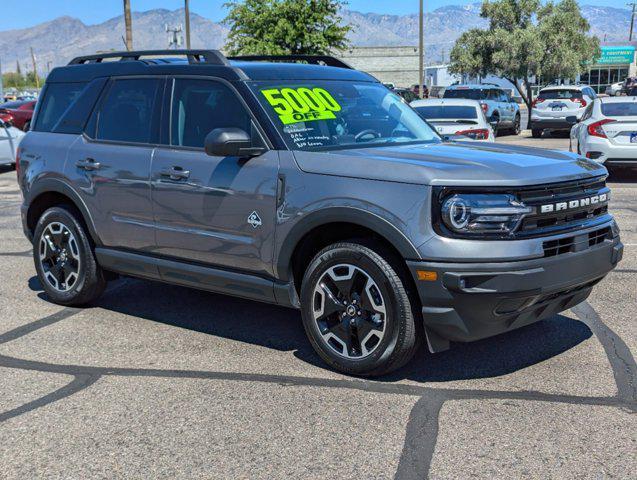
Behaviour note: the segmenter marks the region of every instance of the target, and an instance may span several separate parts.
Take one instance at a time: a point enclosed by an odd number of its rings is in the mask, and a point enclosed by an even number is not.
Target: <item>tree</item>
[[[451,53],[451,72],[475,76],[498,75],[514,84],[530,111],[532,101],[531,78],[573,79],[600,55],[599,38],[589,35],[590,26],[582,15],[576,0],[562,0],[557,3],[551,1],[543,6],[539,0],[488,0],[482,5],[481,16],[489,21],[489,29],[471,29],[460,36]]]
[[[224,22],[230,26],[230,30],[225,48],[232,55],[268,54],[272,55],[283,54],[326,54],[334,50],[341,50],[348,47],[347,35],[352,27],[342,24],[342,19],[338,13],[339,9],[347,3],[341,0],[246,0],[244,1],[232,1],[225,4],[230,10]]]

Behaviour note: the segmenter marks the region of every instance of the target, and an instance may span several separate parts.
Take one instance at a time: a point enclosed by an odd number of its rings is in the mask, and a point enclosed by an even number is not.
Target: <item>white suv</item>
[[[561,86],[549,86],[541,90],[532,105],[531,116],[531,122],[532,136],[535,138],[540,138],[544,130],[563,130],[567,131],[571,129],[572,123],[567,122],[567,117],[576,117],[579,122],[586,109],[598,95],[595,92],[591,87],[583,85],[563,85]]]

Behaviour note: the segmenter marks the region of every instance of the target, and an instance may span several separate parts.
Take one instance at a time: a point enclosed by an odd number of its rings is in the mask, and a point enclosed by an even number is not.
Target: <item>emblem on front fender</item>
[[[248,224],[249,224],[255,229],[261,226],[262,225],[262,221],[260,217],[256,211],[253,211],[249,216],[247,220]]]

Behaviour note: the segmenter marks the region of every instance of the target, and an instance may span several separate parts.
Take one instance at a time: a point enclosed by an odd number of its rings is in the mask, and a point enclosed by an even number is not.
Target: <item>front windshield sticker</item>
[[[293,88],[271,89],[261,90],[261,92],[277,114],[281,122],[285,125],[296,124],[295,123],[323,120],[332,120],[336,119],[335,112],[341,111],[341,106],[328,91],[322,88],[311,88],[301,87],[299,88]]]

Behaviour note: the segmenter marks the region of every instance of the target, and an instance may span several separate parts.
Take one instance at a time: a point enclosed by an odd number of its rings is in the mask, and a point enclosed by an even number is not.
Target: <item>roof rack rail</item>
[[[101,63],[104,59],[113,58],[118,58],[122,61],[131,61],[140,60],[140,57],[166,55],[171,56],[178,55],[187,57],[190,64],[195,64],[200,63],[214,65],[229,65],[229,63],[224,55],[219,50],[141,50],[139,51],[131,51],[109,52],[85,56],[77,57],[70,61],[68,65],[74,65],[90,63]]]
[[[227,57],[229,60],[244,61],[264,61],[288,63],[304,63],[350,69],[355,69],[345,62],[335,57],[327,55],[246,55],[242,56]]]

